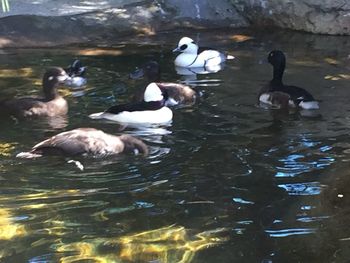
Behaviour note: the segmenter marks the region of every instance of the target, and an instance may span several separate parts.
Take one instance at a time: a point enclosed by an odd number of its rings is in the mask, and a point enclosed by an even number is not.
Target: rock
[[[184,28],[240,27],[248,25],[247,21],[227,2],[223,1],[214,4],[207,0],[199,0],[194,3],[185,0],[177,1],[172,0],[156,1],[149,0],[143,1],[106,0],[99,4],[94,4],[90,6],[90,2],[77,0],[71,1],[61,1],[57,7],[57,1],[49,0],[38,5],[35,1],[17,0],[20,2],[10,1],[10,5],[14,4],[6,17],[0,18],[0,47],[45,47],[71,44],[104,43],[107,39],[111,42],[119,40],[127,35],[153,35],[158,32],[175,29],[179,27]]]
[[[276,26],[296,30],[300,30],[314,33],[338,35],[350,35],[350,1],[346,0],[295,0],[291,1],[287,0],[282,1],[280,0],[231,0],[236,9],[254,25],[265,26]]]

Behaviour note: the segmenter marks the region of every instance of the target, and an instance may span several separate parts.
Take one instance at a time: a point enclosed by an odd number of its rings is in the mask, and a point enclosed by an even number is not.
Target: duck
[[[82,66],[82,62],[80,60],[76,59],[77,60],[74,60],[72,64],[68,66],[65,70],[70,77],[70,78],[66,83],[67,86],[74,87],[79,87],[83,86],[87,84],[87,80],[85,77],[87,67]]]
[[[37,158],[48,155],[54,155],[73,156],[84,155],[103,156],[114,155],[122,153],[131,153],[138,154],[140,153],[146,156],[148,153],[148,148],[143,141],[127,134],[124,134],[120,136],[115,136],[94,128],[79,128],[63,132],[62,132],[34,145],[29,152],[22,152],[17,154],[16,157],[21,158],[26,158],[28,159]]]
[[[46,71],[43,77],[42,83],[43,87],[43,97],[29,97],[15,98],[13,99],[0,101],[0,110],[2,115],[12,116],[16,118],[48,117],[52,117],[67,114],[68,110],[68,104],[66,100],[58,94],[57,87],[61,84],[65,84],[69,77],[65,70],[59,67],[49,67]]]
[[[268,55],[268,61],[273,67],[273,77],[271,81],[259,91],[259,102],[272,106],[276,108],[286,108],[291,107],[296,108],[300,108],[304,110],[314,110],[319,109],[319,104],[309,92],[304,89],[300,87],[295,86],[285,85],[282,80],[285,68],[286,62],[286,58],[283,52],[279,50],[272,50]]]
[[[216,50],[203,48],[199,48],[199,47],[191,38],[187,37],[182,37],[178,43],[178,46],[172,52],[182,52],[176,58],[174,62],[175,66],[189,68],[210,67],[221,64],[227,60],[234,59],[234,56],[230,55],[227,55]]]
[[[159,88],[162,92],[167,94],[165,104],[167,106],[172,106],[184,104],[192,104],[195,102],[197,95],[196,91],[186,85],[177,83],[169,82],[160,82],[161,74],[160,67],[157,61],[150,60],[142,65],[142,66],[128,75],[132,79],[137,79],[141,78],[145,76],[148,82],[154,82]],[[142,100],[142,96],[137,95],[134,96],[134,100],[138,101]],[[143,94],[145,89],[143,89],[141,94]]]
[[[146,88],[144,93],[143,100],[139,102],[133,102],[125,104],[117,105],[113,106],[102,112],[90,114],[89,117],[93,119],[104,119],[118,122],[124,124],[148,125],[157,124],[165,124],[171,122],[173,115],[172,110],[165,105],[166,97],[167,95],[161,91],[161,90],[155,82],[149,84]]]

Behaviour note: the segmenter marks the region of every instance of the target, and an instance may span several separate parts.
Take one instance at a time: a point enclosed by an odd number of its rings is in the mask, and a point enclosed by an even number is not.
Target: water
[[[163,80],[174,81],[185,81],[186,77],[176,74],[173,64],[174,55],[170,53],[183,33],[158,35],[141,44],[121,44],[108,49],[76,47],[60,49],[22,50],[12,49],[4,50],[0,55],[0,83],[2,97],[39,94],[40,80],[45,67],[54,65],[65,66],[78,56],[88,68],[88,86],[83,90],[62,89],[70,105],[69,115],[62,119],[31,121],[2,120],[0,158],[0,256],[4,262],[287,262],[344,262],[349,259],[350,232],[348,227],[349,213],[348,167],[350,158],[348,89],[349,85],[350,63],[348,56],[350,42],[348,37],[316,36],[290,32],[244,32],[255,39],[236,43],[241,38],[226,32],[201,32],[195,35],[201,42],[231,52],[236,58],[217,73],[195,76],[202,84],[193,87],[203,95],[194,106],[175,108],[172,126],[143,130],[121,127],[112,123],[90,120],[86,115],[102,110],[111,105],[128,101],[131,95],[146,82],[142,80],[128,80],[128,73],[150,58],[158,60],[162,66]],[[121,156],[102,159],[90,158],[76,158],[85,168],[81,172],[68,158],[52,157],[35,160],[19,160],[14,157],[17,153],[28,149],[36,143],[56,133],[78,127],[95,127],[114,134],[127,133],[139,136],[152,148],[149,157]],[[284,50],[287,55],[286,83],[305,87],[321,101],[320,115],[311,117],[300,114],[280,114],[255,106],[258,89],[271,78],[271,67],[263,61],[269,51],[276,48]],[[140,41],[133,38],[125,42]]]

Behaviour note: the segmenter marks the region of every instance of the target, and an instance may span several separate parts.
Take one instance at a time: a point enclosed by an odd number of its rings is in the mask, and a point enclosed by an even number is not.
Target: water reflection
[[[0,240],[12,240],[10,239],[26,236],[27,232],[24,225],[14,222],[16,221],[13,214],[12,214],[10,210],[5,208],[1,208],[0,211]],[[3,254],[3,251],[0,253]]]
[[[191,262],[194,257],[199,250],[212,246],[218,245],[223,242],[227,241],[227,230],[222,228],[210,230],[195,234],[191,231],[183,227],[171,225],[163,228],[141,232],[133,235],[129,235],[118,238],[100,238],[89,240],[68,244],[64,244],[55,245],[57,252],[65,254],[65,256],[61,257],[60,261],[65,263],[76,262],[84,260],[91,260],[99,262],[119,262],[120,260],[131,262],[180,262],[184,263]]]

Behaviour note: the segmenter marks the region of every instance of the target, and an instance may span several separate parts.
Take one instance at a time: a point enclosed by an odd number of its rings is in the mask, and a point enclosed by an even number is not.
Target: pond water
[[[232,31],[185,33],[204,45],[227,51],[237,57],[217,73],[187,76],[178,75],[173,64],[174,56],[171,52],[184,32],[165,34],[139,40],[130,39],[109,48],[73,47],[50,49],[7,49],[0,52],[0,93],[3,98],[18,96],[40,94],[41,77],[46,66],[66,66],[77,56],[88,68],[88,84],[83,90],[61,89],[71,106],[67,118],[45,120],[25,121],[2,119],[0,138],[0,258],[5,262],[343,262],[350,258],[349,197],[350,171],[350,121],[349,86],[350,80],[349,37],[316,36],[292,32],[243,32],[252,38],[248,39]],[[195,79],[193,87],[202,95],[195,105],[173,108],[174,116],[171,126],[144,129],[122,127],[114,123],[90,120],[88,114],[102,110],[113,104],[127,102],[133,93],[145,85],[146,80],[128,80],[128,73],[149,59],[157,60],[162,66],[163,81],[182,82]],[[36,143],[59,132],[78,127],[95,127],[114,134],[128,133],[138,136],[150,146],[151,151],[148,157],[124,155],[111,158],[74,158],[83,164],[84,170],[80,170],[66,158],[50,157],[33,160],[15,159],[17,153],[28,149]],[[317,115],[312,117],[297,113],[285,114],[257,107],[257,93],[262,85],[271,79],[272,69],[264,60],[271,49],[282,49],[288,57],[284,83],[306,87],[320,102],[321,108]]]

